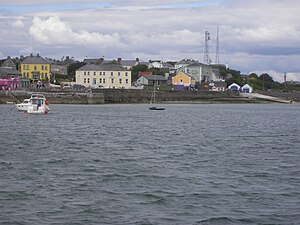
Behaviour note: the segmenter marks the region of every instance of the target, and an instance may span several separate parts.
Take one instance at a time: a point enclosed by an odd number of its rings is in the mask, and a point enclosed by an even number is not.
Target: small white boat
[[[44,95],[42,94],[32,94],[30,98],[31,99],[24,99],[24,101],[22,103],[16,104],[17,109],[20,111],[30,114],[45,114],[49,112],[49,104]]]
[[[44,95],[42,94],[32,94],[28,105],[27,113],[30,114],[45,114],[49,112],[49,104]]]
[[[20,111],[27,112],[29,103],[30,101],[30,99],[24,99],[24,101],[22,103],[16,104],[16,106],[19,112]]]

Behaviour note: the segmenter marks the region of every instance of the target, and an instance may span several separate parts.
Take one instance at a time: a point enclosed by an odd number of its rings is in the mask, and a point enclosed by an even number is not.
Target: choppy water
[[[11,105],[0,105],[1,124],[0,169],[0,224],[24,224],[28,225],[51,224],[76,224],[80,225],[99,224],[254,224],[300,224],[300,105],[221,105],[166,105],[166,111],[149,111],[145,105],[51,105],[51,112],[47,115],[28,115],[16,112]]]

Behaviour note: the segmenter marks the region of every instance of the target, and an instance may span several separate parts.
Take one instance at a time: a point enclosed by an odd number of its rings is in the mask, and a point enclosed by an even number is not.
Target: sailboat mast
[[[154,97],[153,102],[155,103],[156,101],[155,96],[156,98],[155,94],[156,95],[155,91],[156,93],[156,73],[154,76],[154,94],[153,92]]]

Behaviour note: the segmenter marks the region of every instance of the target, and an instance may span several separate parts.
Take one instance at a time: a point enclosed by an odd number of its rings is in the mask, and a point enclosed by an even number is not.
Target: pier
[[[261,99],[273,102],[274,102],[289,104],[294,102],[290,99],[282,99],[284,98],[270,96],[257,93],[241,93],[241,96],[246,97],[250,99]]]

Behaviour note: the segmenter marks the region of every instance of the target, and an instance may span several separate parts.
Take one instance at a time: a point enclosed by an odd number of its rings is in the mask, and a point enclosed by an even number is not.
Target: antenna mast
[[[207,31],[205,31],[205,46],[204,59],[204,63],[209,64],[211,63],[211,60],[209,58],[209,47],[208,42],[210,39],[210,33]]]
[[[216,47],[216,62],[214,63],[219,64],[219,26],[217,26],[217,38],[216,42],[217,40]]]

